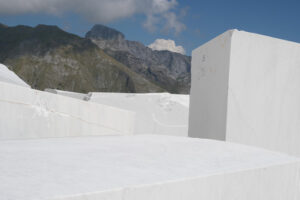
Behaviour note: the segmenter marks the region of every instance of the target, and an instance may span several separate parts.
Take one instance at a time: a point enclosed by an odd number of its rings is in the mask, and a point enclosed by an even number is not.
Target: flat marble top
[[[296,158],[282,154],[247,146],[212,140],[165,136],[142,135],[138,136],[111,136],[43,139],[11,140],[0,140],[0,188],[1,200],[28,200],[43,199],[110,190],[115,189],[146,184],[152,184],[198,177],[227,173],[288,163],[297,161]]]

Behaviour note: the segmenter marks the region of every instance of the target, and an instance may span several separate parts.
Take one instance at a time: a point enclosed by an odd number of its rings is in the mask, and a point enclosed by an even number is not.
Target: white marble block
[[[151,134],[162,135],[183,136],[187,137],[188,135],[189,95],[174,94],[164,93],[149,93],[145,94],[123,93],[117,93],[98,92],[94,93],[89,93],[90,97],[89,101],[124,109],[129,110],[136,113],[136,121],[134,129],[134,134]]]
[[[256,146],[300,156],[300,44],[247,32],[235,30],[230,30],[219,36],[193,51],[192,56],[192,83],[190,103],[189,136],[225,140]]]
[[[16,139],[29,138],[52,137],[82,136],[105,135],[122,135],[133,134],[135,119],[135,115],[133,112],[100,104],[85,101],[37,90],[3,82],[0,82],[0,139]]]
[[[243,145],[211,140],[182,137],[145,135],[141,136],[122,136],[62,138],[15,140],[0,140],[0,200],[6,200],[299,200],[300,163],[297,158],[283,154]]]

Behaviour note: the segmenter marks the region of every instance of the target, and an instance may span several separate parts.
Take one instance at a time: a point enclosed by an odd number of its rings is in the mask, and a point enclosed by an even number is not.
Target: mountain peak
[[[41,29],[50,29],[57,30],[61,30],[58,26],[54,25],[47,25],[43,24],[39,24],[34,28]]]
[[[86,38],[102,40],[121,40],[125,39],[125,38],[124,34],[114,29],[100,24],[95,24],[92,29],[86,34]]]

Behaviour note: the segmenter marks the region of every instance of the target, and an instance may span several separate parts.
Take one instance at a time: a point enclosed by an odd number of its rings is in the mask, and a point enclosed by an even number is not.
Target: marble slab
[[[189,102],[189,95],[185,95],[165,93],[148,93],[144,94],[124,93],[110,93],[104,92],[102,93],[98,92],[90,93],[90,102],[94,102],[119,108],[129,110],[136,113],[136,121],[134,130],[134,134],[149,134],[162,135],[183,136],[188,137],[188,124]]]
[[[176,200],[231,200],[235,199],[252,200],[297,200],[300,191],[299,178],[300,163],[299,159],[283,154],[252,147],[220,141],[192,138],[168,136],[142,135],[138,136],[110,136],[15,140],[0,140],[0,190],[1,200],[105,200],[165,200],[169,199]]]
[[[14,139],[29,138],[52,137],[57,137],[103,135],[122,135],[133,134],[135,119],[135,115],[133,112],[105,105],[94,103],[41,91],[35,90],[12,84],[0,82],[0,132],[0,139]]]

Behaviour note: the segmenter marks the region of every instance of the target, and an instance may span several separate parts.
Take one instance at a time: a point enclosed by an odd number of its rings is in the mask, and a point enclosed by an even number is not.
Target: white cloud
[[[154,50],[167,50],[173,52],[179,53],[181,54],[185,54],[185,49],[181,46],[176,46],[175,41],[168,39],[169,40],[161,39],[156,39],[152,44],[148,45],[148,47]]]
[[[176,35],[183,31],[186,27],[184,24],[180,23],[178,19],[177,18],[175,13],[169,12],[164,14],[164,18],[166,19],[166,23],[165,24],[164,29],[166,32],[170,30],[174,30]]]
[[[46,13],[54,15],[60,15],[69,12],[80,14],[92,22],[97,23],[106,23],[125,18],[138,14],[146,15],[146,20],[143,25],[147,29],[152,31],[157,29],[157,27],[161,25],[162,20],[165,25],[161,26],[167,29],[172,29],[177,33],[183,30],[184,26],[176,17],[175,10],[178,5],[177,0],[0,0],[0,14],[14,15],[32,13]]]

